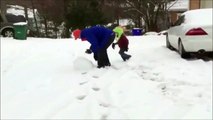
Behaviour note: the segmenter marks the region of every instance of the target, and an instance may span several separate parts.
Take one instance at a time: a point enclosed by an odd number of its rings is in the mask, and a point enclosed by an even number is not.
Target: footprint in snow
[[[107,114],[103,114],[101,117],[101,120],[106,120],[108,116]]]
[[[99,78],[99,76],[91,76],[94,78]]]
[[[99,91],[101,89],[97,87],[95,87],[91,88],[95,91]]]
[[[81,100],[85,99],[85,98],[88,94],[86,89],[79,89],[75,90],[78,91],[74,94],[76,94],[75,97],[76,95],[76,99]]]
[[[87,96],[85,95],[80,95],[76,97],[78,100],[82,100]]]
[[[83,85],[89,82],[87,81],[83,81],[85,82],[80,82],[79,85]]]
[[[88,73],[87,72],[83,72],[80,74],[84,75]]]
[[[159,76],[159,73],[153,73],[153,75],[158,76]]]
[[[98,85],[94,83],[92,86],[92,89],[95,91],[99,91],[101,89],[97,86]]]
[[[110,104],[108,103],[103,103],[103,102],[99,104],[101,106],[106,108],[110,106]]]

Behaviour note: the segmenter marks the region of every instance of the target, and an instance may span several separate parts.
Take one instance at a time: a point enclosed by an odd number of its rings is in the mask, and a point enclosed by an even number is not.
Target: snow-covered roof
[[[133,26],[134,23],[129,19],[119,19],[119,25],[122,26],[126,26],[132,24]]]
[[[189,0],[177,0],[173,2],[172,2],[169,4],[168,4],[167,8],[168,6],[169,11],[184,11],[189,10]]]
[[[6,13],[11,13],[9,14],[18,15],[16,16],[20,15],[25,16],[24,7],[16,5],[9,5],[7,9]],[[28,7],[28,18],[33,18],[33,13],[32,9],[29,9]]]
[[[20,22],[12,24],[15,25],[19,25],[20,26],[27,25],[27,23],[25,22]]]

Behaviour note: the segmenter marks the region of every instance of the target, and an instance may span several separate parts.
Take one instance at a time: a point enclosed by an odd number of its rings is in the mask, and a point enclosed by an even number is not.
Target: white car
[[[211,8],[207,8],[209,9],[200,9],[187,11],[180,16],[173,26],[169,28],[167,32],[166,43],[167,48],[172,49],[177,49],[182,58],[186,58],[189,57],[189,53],[196,53],[213,52],[213,47],[212,28],[212,13],[213,9]]]

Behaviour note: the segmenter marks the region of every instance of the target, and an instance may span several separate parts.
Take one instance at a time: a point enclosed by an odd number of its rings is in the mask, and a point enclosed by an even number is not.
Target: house
[[[201,8],[213,8],[213,1],[211,0],[201,0],[200,7]]]
[[[212,6],[213,3],[212,0],[175,0],[177,1],[173,2],[168,5],[169,13],[170,22],[173,23],[175,22],[182,13],[188,10],[198,9],[205,8],[212,8],[213,4]]]
[[[213,1],[211,0],[190,0],[190,10],[194,9],[207,8],[212,8],[213,6]]]

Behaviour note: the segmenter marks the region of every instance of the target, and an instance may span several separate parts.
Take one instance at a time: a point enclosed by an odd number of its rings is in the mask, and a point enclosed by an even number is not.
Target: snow
[[[90,70],[94,67],[93,63],[89,60],[83,57],[79,57],[75,59],[73,63],[74,63],[74,68],[75,70],[86,71]]]
[[[158,35],[160,33],[154,32],[147,32],[143,35]]]
[[[112,66],[100,69],[96,68],[96,63],[92,55],[85,54],[85,50],[90,46],[88,42],[83,42],[79,40],[68,39],[29,38],[26,40],[15,40],[11,38],[1,38],[1,119],[212,119],[212,60],[208,61],[193,58],[188,60],[182,59],[177,52],[171,51],[165,47],[165,35],[148,35],[146,36],[128,36],[130,44],[128,53],[132,55],[131,59],[125,62],[121,58],[118,53],[119,49],[116,45],[115,51],[110,47],[108,50],[109,56]]]
[[[18,15],[16,16],[20,15],[25,16],[24,9],[24,7],[16,5],[9,5],[6,12],[9,13],[13,14],[14,15]]]
[[[129,19],[119,19],[119,25],[121,26],[134,25],[134,23]]]
[[[185,23],[190,24],[201,25],[205,26],[210,25],[212,26],[213,16],[212,17],[213,11],[212,13],[213,9],[211,8],[207,8],[209,9],[201,9],[191,10],[184,13],[182,14],[186,16]]]
[[[18,25],[23,26],[28,24],[25,22],[19,22],[17,23],[12,24],[14,25]]]
[[[18,15],[16,16],[20,15],[25,16],[24,7],[16,5],[9,5],[7,9],[6,13],[11,13],[9,14]],[[33,18],[33,10],[29,8],[27,9],[28,11],[28,18]],[[35,12],[37,12],[37,9],[35,9]]]
[[[189,10],[190,3],[189,5],[190,1],[188,0],[177,0],[173,2],[172,2],[169,4],[167,6],[170,12],[171,11],[178,11],[183,10],[184,11]]]

